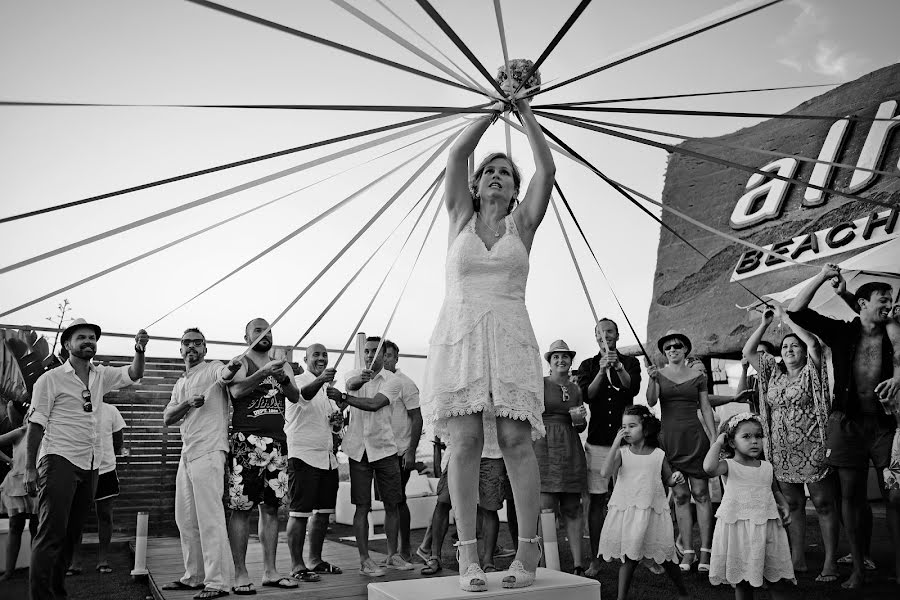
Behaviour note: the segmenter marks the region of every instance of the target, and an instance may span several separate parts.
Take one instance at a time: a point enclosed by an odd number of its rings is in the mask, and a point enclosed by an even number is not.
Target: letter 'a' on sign
[[[790,182],[778,179],[770,179],[762,183],[767,177],[755,172],[750,178],[746,186],[747,191],[737,202],[730,218],[730,225],[735,229],[742,229],[770,219],[777,218],[788,193]],[[775,172],[782,177],[793,178],[799,162],[792,158],[782,158],[761,167],[760,171]],[[766,198],[759,207],[759,199]]]
[[[868,169],[878,169],[885,152],[887,138],[891,130],[900,123],[900,116],[894,116],[897,106],[897,101],[892,100],[881,103],[875,117],[881,119],[890,119],[890,121],[873,121],[856,166]],[[856,169],[853,173],[847,192],[852,194],[861,191],[875,181],[876,174]]]

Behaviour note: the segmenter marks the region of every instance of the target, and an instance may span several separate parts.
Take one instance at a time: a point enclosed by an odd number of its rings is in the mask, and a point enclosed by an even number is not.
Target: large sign
[[[900,69],[900,63],[874,72],[803,103],[786,114],[829,115],[833,119],[772,119],[715,139],[726,144],[714,154],[729,161],[758,168],[762,174],[727,168],[707,160],[674,152],[669,156],[662,202],[703,223],[796,262],[840,262],[861,251],[900,235],[900,145]],[[735,308],[754,303],[761,295],[783,291],[809,277],[810,270],[693,227],[667,211],[663,211],[663,222],[679,234],[661,230],[648,324],[648,341],[652,343],[668,329],[680,329],[690,337],[697,355],[737,355],[757,323],[753,315]],[[807,184],[876,199],[882,206],[815,189]],[[752,148],[778,151],[786,156],[764,163]],[[710,144],[689,140],[682,146],[700,154],[710,153]],[[796,183],[768,177],[769,172],[800,181]],[[821,162],[800,161],[793,156],[817,157]]]
[[[896,207],[879,212],[875,211],[865,217],[852,221],[843,221],[831,227],[767,245],[762,247],[775,253],[785,255],[796,261],[803,262],[835,255],[880,243],[898,237],[897,221],[900,210]],[[730,281],[737,281],[789,266],[787,262],[757,250],[749,250],[742,253]]]

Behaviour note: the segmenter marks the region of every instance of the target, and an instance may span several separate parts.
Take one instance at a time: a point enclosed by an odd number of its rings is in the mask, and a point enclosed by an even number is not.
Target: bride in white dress
[[[522,201],[518,203],[520,182],[519,170],[505,154],[493,153],[484,160],[469,181],[466,163],[493,118],[487,114],[468,127],[451,148],[447,164],[445,197],[450,221],[446,273],[446,295],[431,339],[423,393],[423,407],[434,425],[436,434],[449,439],[453,449],[449,466],[449,485],[459,537],[460,587],[468,591],[486,590],[486,580],[478,562],[475,522],[480,458],[485,436],[497,436],[511,483],[520,528],[517,554],[503,583],[504,588],[526,587],[533,583],[540,552],[536,533],[539,505],[539,471],[531,441],[543,436],[543,382],[539,350],[524,302],[531,246],[536,231],[546,212],[556,171],[550,150],[526,99],[515,104],[524,124],[537,167]]]

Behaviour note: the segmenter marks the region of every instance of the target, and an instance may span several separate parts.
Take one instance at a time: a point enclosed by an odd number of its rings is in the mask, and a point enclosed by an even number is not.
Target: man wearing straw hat
[[[612,319],[604,318],[598,321],[595,327],[595,336],[600,350],[597,355],[583,361],[578,368],[578,384],[581,390],[583,399],[591,411],[585,448],[588,472],[588,491],[590,495],[590,504],[588,519],[592,562],[585,575],[595,577],[600,567],[597,551],[610,490],[610,481],[600,475],[601,468],[616,434],[621,426],[623,411],[633,403],[633,399],[640,390],[640,365],[637,359],[619,354],[616,347],[619,336],[617,324]]]
[[[69,359],[61,366],[45,373],[35,383],[32,398],[33,411],[28,429],[24,483],[28,494],[38,494],[39,520],[37,535],[33,541],[29,579],[31,600],[42,600],[68,596],[64,586],[66,569],[72,558],[75,543],[79,538],[95,492],[102,447],[99,431],[99,409],[107,392],[129,386],[141,379],[144,369],[144,352],[150,337],[142,328],[135,337],[135,355],[130,366],[112,367],[92,364],[101,327],[78,318],[61,333],[61,344],[69,353]]]

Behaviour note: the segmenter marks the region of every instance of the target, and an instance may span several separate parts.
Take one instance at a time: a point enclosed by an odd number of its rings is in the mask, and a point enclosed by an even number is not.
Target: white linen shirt
[[[99,474],[110,472],[116,469],[116,459],[115,450],[113,442],[113,433],[123,430],[127,426],[117,407],[111,404],[104,402],[99,405],[99,432],[101,443],[101,456],[99,466]]]
[[[392,425],[392,404],[398,401],[402,393],[402,385],[399,379],[383,368],[358,390],[349,394],[357,397],[374,398],[379,392],[389,399],[390,404],[376,411],[366,411],[350,406],[350,423],[341,447],[350,459],[360,462],[365,454],[370,463],[398,453]],[[360,374],[360,370],[351,370],[345,377],[345,382]]]
[[[195,395],[205,394],[204,404],[199,408],[190,408],[182,418],[180,425],[182,444],[181,457],[189,462],[216,451],[228,452],[229,396],[220,372],[224,364],[218,361],[211,361],[192,368],[175,383],[168,407],[173,407],[186,401]]]
[[[33,412],[30,420],[45,429],[38,460],[49,454],[58,455],[68,460],[76,467],[87,470],[98,469],[102,450],[99,432],[99,407],[106,393],[136,384],[128,374],[129,366],[112,367],[90,363],[88,381],[93,409],[91,413],[83,410],[82,392],[86,389],[70,362],[66,361],[63,365],[41,375],[35,384],[33,391]]]
[[[311,400],[306,400],[301,394],[298,402],[286,401],[285,425],[284,430],[286,435],[289,458],[297,458],[316,469],[329,470],[337,468],[338,463],[334,453],[332,432],[329,420],[330,415],[339,409],[327,396],[325,383]],[[315,381],[316,376],[308,370],[294,378],[298,390]]]
[[[412,421],[407,412],[420,407],[419,389],[410,377],[398,369],[393,374],[400,380],[402,389],[401,396],[397,401],[392,401],[392,426],[399,455],[404,455],[411,445]]]

